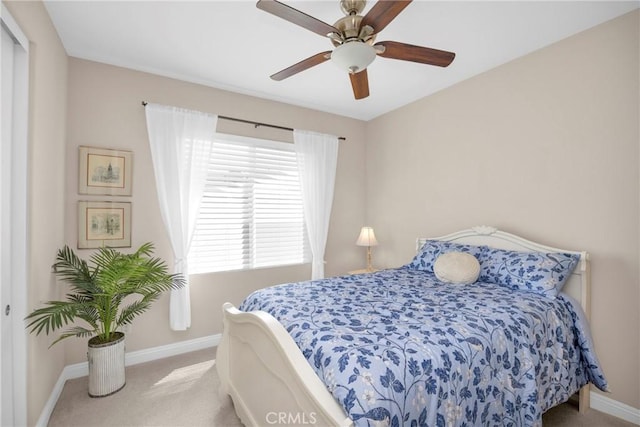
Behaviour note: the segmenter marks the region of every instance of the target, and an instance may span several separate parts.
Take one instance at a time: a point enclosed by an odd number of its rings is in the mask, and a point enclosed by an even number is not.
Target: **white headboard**
[[[439,237],[429,238],[417,238],[416,252],[422,247],[426,240],[440,240],[472,245],[484,245],[495,248],[528,252],[559,252],[580,254],[580,261],[573,273],[561,290],[576,299],[581,305],[588,319],[590,318],[590,276],[589,257],[587,252],[555,248],[531,241],[526,239],[497,229],[489,226],[477,226],[469,229],[460,231]]]

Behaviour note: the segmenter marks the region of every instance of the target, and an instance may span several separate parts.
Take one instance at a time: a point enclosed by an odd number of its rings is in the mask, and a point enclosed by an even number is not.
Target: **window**
[[[189,273],[200,273],[277,266],[310,262],[311,257],[304,224],[303,207],[295,152],[292,144],[219,134],[215,141],[203,198],[189,254]]]

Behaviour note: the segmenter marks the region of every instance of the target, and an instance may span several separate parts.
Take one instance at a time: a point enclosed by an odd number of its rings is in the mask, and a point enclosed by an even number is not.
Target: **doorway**
[[[3,3],[0,14],[1,45],[0,88],[1,98],[0,115],[0,312],[0,425],[17,426],[27,425],[26,372],[27,361],[26,332],[23,320],[26,314],[27,288],[27,217],[28,137],[28,40]]]

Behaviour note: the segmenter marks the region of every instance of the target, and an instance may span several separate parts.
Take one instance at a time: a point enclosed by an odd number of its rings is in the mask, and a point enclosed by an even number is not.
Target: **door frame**
[[[14,54],[12,131],[11,156],[11,187],[9,216],[11,226],[9,252],[0,254],[11,264],[11,286],[12,346],[13,380],[13,418],[15,426],[27,426],[27,333],[24,320],[27,312],[28,263],[28,188],[29,164],[28,160],[29,76],[29,41],[3,3],[0,12],[0,24],[14,39],[15,47]]]

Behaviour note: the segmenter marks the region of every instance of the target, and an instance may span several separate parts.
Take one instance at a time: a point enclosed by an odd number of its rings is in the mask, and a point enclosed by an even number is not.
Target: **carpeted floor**
[[[242,425],[235,414],[231,400],[218,394],[219,380],[215,366],[215,349],[211,348],[126,368],[127,384],[122,390],[111,396],[100,398],[90,398],[87,393],[87,377],[67,381],[49,422],[48,427],[80,427],[109,426],[126,427],[149,426],[186,427],[207,426],[233,427]],[[599,427],[630,427],[634,425],[591,409],[587,414],[579,414],[573,405],[563,404],[547,412],[543,417],[544,427],[564,426]]]

